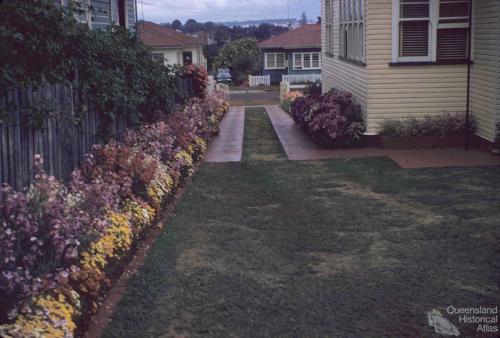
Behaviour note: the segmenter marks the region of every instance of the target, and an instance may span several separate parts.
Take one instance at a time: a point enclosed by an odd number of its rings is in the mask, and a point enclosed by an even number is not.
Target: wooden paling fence
[[[35,87],[24,87],[11,90],[5,96],[0,98],[0,184],[6,183],[19,191],[28,186],[34,178],[33,164],[35,155],[40,154],[44,160],[44,168],[47,173],[59,179],[67,179],[73,170],[81,165],[85,155],[95,144],[99,144],[102,140],[100,136],[104,128],[105,117],[80,97],[77,82],[64,84],[46,85]],[[181,103],[194,95],[192,79],[182,79],[178,80],[176,97],[171,98],[173,102]],[[127,127],[127,119],[122,116],[116,116],[112,126],[106,125],[111,130],[112,136],[119,137]]]
[[[34,177],[33,167],[35,154],[41,155],[44,160],[44,168],[47,173],[61,179],[68,178],[73,169],[81,164],[84,156],[94,144],[99,143],[98,134],[103,120],[101,115],[81,101],[77,92],[71,84],[58,84],[56,85],[47,85],[34,88],[28,87],[11,90],[5,97],[0,98],[0,182],[9,184],[18,191],[27,187]],[[124,120],[115,123],[116,130],[124,129],[126,124]]]

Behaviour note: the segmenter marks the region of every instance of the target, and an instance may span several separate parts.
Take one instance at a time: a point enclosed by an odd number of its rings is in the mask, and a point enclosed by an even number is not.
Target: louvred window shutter
[[[468,55],[469,14],[470,0],[440,0],[439,9],[439,21],[437,33],[437,60],[455,60],[466,59]]]
[[[400,54],[404,57],[417,56],[427,56],[429,53],[428,46],[429,48],[429,23],[426,21],[406,21],[401,23],[401,50]]]
[[[430,4],[429,0],[400,0],[400,57],[426,57],[429,55],[430,11]]]
[[[454,29],[439,29],[437,35],[437,59],[439,60],[462,59],[466,59],[468,56],[468,28],[456,28]]]

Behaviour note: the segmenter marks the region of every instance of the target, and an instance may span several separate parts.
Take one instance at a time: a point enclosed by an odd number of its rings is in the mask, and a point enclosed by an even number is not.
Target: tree
[[[221,48],[222,47],[216,44],[212,44],[214,45],[208,45],[204,47],[204,54],[207,60],[207,68],[209,72],[213,72],[217,69],[214,69],[213,64],[215,59],[218,55]]]
[[[231,39],[231,30],[229,27],[223,26],[218,26],[215,31],[214,38],[215,41],[218,46],[223,46],[227,41]]]
[[[234,76],[234,82],[238,84],[245,82],[250,74],[255,74],[258,70],[258,59],[253,55],[244,54],[246,55],[239,55],[235,57],[232,61],[231,67],[229,67],[233,70]]]
[[[233,74],[233,76],[237,83],[242,83],[250,73],[256,72],[258,68],[259,50],[257,44],[257,40],[254,38],[244,38],[242,39],[236,40],[224,46],[220,51],[218,56],[214,61],[214,69],[225,67],[229,68]]]
[[[257,28],[256,33],[256,38],[259,40],[265,40],[271,37],[272,35],[272,25],[265,23],[263,23]]]
[[[173,21],[171,25],[171,28],[175,30],[182,30],[183,26],[180,20],[177,19]]]
[[[204,30],[207,31],[211,31],[215,30],[216,26],[216,24],[214,22],[210,21],[204,23]]]
[[[204,30],[204,28],[203,24],[197,22],[196,20],[192,19],[188,19],[185,24],[183,30],[184,33],[194,33],[199,31]]]
[[[301,18],[299,22],[302,26],[303,25],[307,24],[308,21],[307,16],[305,12],[303,12],[301,16]]]

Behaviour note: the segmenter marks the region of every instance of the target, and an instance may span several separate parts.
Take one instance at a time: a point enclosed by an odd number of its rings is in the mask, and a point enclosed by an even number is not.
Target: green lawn
[[[106,332],[105,337],[151,337],[168,336],[239,337],[426,336],[433,337],[433,328],[428,326],[426,312],[434,308],[444,311],[447,306],[485,306],[498,304],[498,245],[500,213],[500,167],[417,170],[403,170],[387,158],[304,162],[287,161],[267,116],[260,108],[247,111],[243,162],[230,164],[203,164],[166,227],[165,231],[157,240],[139,273],[132,278],[126,293]],[[478,326],[458,323],[458,317],[448,316],[464,336],[472,336]]]
[[[243,161],[258,161],[281,160],[286,160],[287,158],[285,153],[269,119],[265,108],[261,107],[254,107],[250,108],[247,108],[245,114],[245,127],[243,157]]]

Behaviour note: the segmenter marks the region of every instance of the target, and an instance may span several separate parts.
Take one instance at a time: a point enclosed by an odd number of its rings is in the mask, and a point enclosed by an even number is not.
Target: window
[[[287,61],[286,54],[284,53],[266,53],[265,56],[265,69],[286,69],[287,67]]]
[[[118,25],[122,27],[127,27],[127,5],[126,0],[117,0],[118,14]]]
[[[364,13],[365,9],[364,4],[364,0],[339,0],[339,56],[348,59],[359,62],[364,62]]]
[[[153,53],[152,56],[153,56],[153,60],[157,62],[164,63],[165,61],[164,54],[160,53]]]
[[[321,65],[320,58],[320,53],[294,53],[294,69],[296,70],[309,69],[320,69]]]
[[[333,54],[333,13],[332,0],[326,0],[325,3],[325,53],[330,56],[334,55]]]
[[[469,21],[469,12],[470,0],[393,0],[393,62],[429,61],[464,60],[468,59]]]
[[[83,23],[87,23],[91,28],[91,7],[90,0],[74,0],[72,4],[74,5],[76,10],[75,15],[75,19],[80,22]],[[64,6],[69,6],[69,5],[71,1],[69,0],[60,0],[61,5]]]

